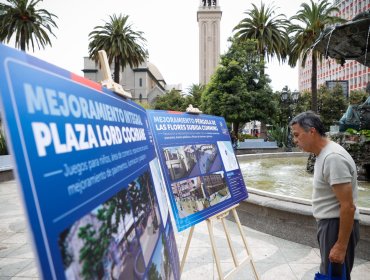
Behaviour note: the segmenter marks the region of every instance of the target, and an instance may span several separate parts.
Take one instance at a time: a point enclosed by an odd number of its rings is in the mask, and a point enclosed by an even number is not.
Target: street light
[[[292,92],[294,93],[289,92],[287,87],[284,87],[281,93],[281,99],[282,103],[286,104],[286,105],[288,109],[288,127],[287,146],[287,152],[292,152],[292,137],[289,124],[291,120],[292,116],[292,115],[294,112],[294,107],[292,113],[291,105],[297,103],[297,102],[299,98],[299,92],[297,91]]]
[[[293,103],[297,103],[298,99],[299,99],[299,95],[300,95],[298,91],[296,89],[291,95]]]

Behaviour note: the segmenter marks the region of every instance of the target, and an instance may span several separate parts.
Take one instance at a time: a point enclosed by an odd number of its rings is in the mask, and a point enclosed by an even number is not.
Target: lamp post
[[[292,112],[291,106],[297,102],[299,98],[299,92],[297,91],[292,92],[294,93],[289,92],[287,87],[284,87],[281,93],[281,99],[282,103],[286,104],[286,105],[288,109],[288,127],[287,146],[287,152],[292,152],[292,137],[289,124],[292,118],[292,114],[294,114],[294,107]]]

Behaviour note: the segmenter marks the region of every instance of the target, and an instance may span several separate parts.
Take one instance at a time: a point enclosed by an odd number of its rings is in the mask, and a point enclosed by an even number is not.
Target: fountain
[[[316,221],[312,215],[311,201],[312,181],[312,175],[306,172],[306,165],[308,154],[299,152],[285,153],[247,154],[238,156],[238,160],[248,189],[249,197],[239,205],[238,210],[240,220],[242,224],[255,229],[281,238],[313,247],[317,247],[316,230]],[[361,239],[356,252],[357,256],[366,259],[370,260],[370,182],[360,182],[359,186],[360,220],[360,231]]]
[[[244,158],[239,158],[239,164],[248,188],[260,190],[295,198],[300,198],[310,200],[312,191],[312,183],[313,175],[308,173],[306,170],[306,166],[308,155],[303,153],[293,157],[282,157],[271,159],[273,158],[254,158],[250,157]],[[364,181],[359,181],[358,196],[358,206],[364,208],[370,208],[370,182]]]

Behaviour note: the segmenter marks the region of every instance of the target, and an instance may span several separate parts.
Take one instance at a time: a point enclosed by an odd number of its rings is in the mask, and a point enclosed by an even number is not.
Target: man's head
[[[322,147],[326,142],[325,134],[325,130],[320,118],[318,115],[311,111],[307,111],[300,114],[293,118],[289,125],[291,126],[294,142],[298,147],[307,152],[311,152],[317,154],[319,153]]]

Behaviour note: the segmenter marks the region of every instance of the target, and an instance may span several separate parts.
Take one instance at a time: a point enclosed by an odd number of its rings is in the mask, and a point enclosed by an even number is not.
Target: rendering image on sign
[[[156,152],[145,109],[133,102],[125,99],[95,83],[9,47],[0,45],[0,83],[2,121],[14,160],[16,177],[22,195],[42,278],[49,279],[180,279],[179,260],[167,202],[165,182]]]
[[[178,230],[180,231],[218,213],[247,198],[247,190],[233,149],[230,140],[230,136],[224,119],[220,117],[153,110],[148,110],[148,116],[157,149],[158,155],[161,162],[171,204],[172,211]]]

